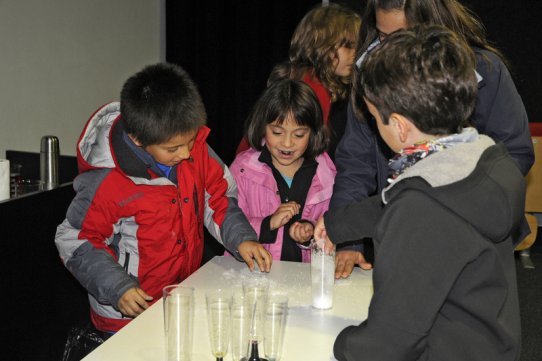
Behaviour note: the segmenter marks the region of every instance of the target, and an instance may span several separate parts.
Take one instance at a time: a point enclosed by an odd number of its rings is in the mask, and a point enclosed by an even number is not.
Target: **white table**
[[[333,344],[338,333],[346,326],[359,323],[367,317],[368,306],[372,295],[372,272],[356,268],[348,279],[336,281],[333,308],[325,311],[318,310],[311,308],[310,273],[310,264],[274,261],[271,271],[267,276],[270,281],[270,292],[287,294],[289,298],[289,310],[283,348],[282,360],[317,360],[327,361],[332,360]],[[163,304],[160,300],[86,357],[83,361],[161,361],[165,360],[163,320]],[[228,287],[241,287],[243,279],[254,277],[246,265],[237,261],[231,257],[215,257],[181,284],[195,288],[195,305],[193,361],[214,361],[210,349],[205,302],[205,293],[209,290]],[[229,353],[224,360],[232,360]]]

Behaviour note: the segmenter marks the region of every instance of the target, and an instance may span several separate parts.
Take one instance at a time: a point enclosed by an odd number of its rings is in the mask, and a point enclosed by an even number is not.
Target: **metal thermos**
[[[41,138],[40,159],[40,179],[43,183],[44,190],[49,190],[57,187],[59,182],[58,172],[59,156],[59,141],[56,136],[46,135]]]

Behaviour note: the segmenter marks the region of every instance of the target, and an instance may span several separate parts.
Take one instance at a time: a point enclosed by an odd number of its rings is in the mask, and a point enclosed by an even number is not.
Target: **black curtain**
[[[503,53],[508,61],[513,78],[527,110],[530,122],[542,122],[542,27],[541,23],[542,9],[542,1],[538,0],[464,0],[463,3],[476,13],[481,19],[486,28],[489,40]]]
[[[267,78],[272,68],[276,63],[286,60],[291,36],[295,27],[305,13],[322,1],[316,0],[274,0],[270,1],[256,0],[190,1],[168,0],[166,4],[166,60],[179,65],[187,70],[198,86],[207,110],[208,122],[211,132],[208,142],[228,165],[233,161],[235,150],[242,136],[244,122],[252,106],[265,87]]]
[[[265,87],[268,74],[275,64],[286,59],[292,32],[302,16],[321,0],[254,0],[192,1],[166,0],[166,60],[184,66],[198,85],[207,109],[209,125],[212,131],[208,142],[228,165],[233,159],[236,148],[242,136],[244,121],[254,103]],[[539,17],[542,13],[542,0],[466,0],[462,2],[480,16],[487,29],[489,40],[495,43],[508,59],[518,90],[524,101],[530,121],[542,121],[542,49],[541,43],[542,27]],[[361,12],[366,4],[364,0],[335,1]]]

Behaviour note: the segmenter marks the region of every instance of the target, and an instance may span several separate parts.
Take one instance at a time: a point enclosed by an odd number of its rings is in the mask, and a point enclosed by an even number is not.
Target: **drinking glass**
[[[278,294],[276,295],[271,295],[267,303],[265,316],[264,337],[264,355],[268,361],[279,361],[281,357],[281,353],[288,307],[288,296]]]
[[[242,293],[234,293],[231,311],[232,324],[231,347],[232,361],[240,361],[248,357],[249,336],[252,312],[252,307],[247,304]]]
[[[184,287],[177,285],[170,285],[163,288],[164,316],[164,321],[166,341],[166,357],[167,361],[190,361],[192,353],[193,335],[194,297],[194,289],[190,287]]]
[[[249,342],[248,347],[250,354],[248,357],[248,361],[261,360],[258,355],[263,341],[263,331],[265,319],[265,312],[269,290],[269,280],[263,276],[259,276],[248,279],[243,282],[243,293],[245,301],[249,308],[250,316]]]
[[[231,323],[231,310],[232,296],[231,292],[224,290],[216,290],[206,294],[207,312],[211,350],[217,361],[223,361],[223,359],[227,353],[230,341]]]
[[[44,189],[44,182],[38,179],[21,179],[18,184],[17,192],[17,196],[23,195],[25,194],[32,193],[45,190]]]
[[[312,307],[319,309],[330,309],[333,305],[333,300],[335,265],[335,249],[327,255],[323,248],[318,246],[319,242],[313,242],[311,245],[311,278],[312,300]]]
[[[21,180],[21,173],[22,165],[20,164],[14,163],[10,163],[10,198],[14,198],[18,196],[19,194],[18,188],[20,180]]]

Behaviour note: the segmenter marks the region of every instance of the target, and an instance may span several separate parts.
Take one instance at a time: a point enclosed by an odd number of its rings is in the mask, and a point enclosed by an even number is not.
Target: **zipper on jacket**
[[[130,257],[130,253],[126,252],[125,253],[125,260],[124,265],[123,267],[125,271],[129,274],[128,269]]]
[[[198,188],[194,187],[193,196],[194,206],[196,214],[197,219],[199,220],[199,209],[198,198],[197,189]]]

